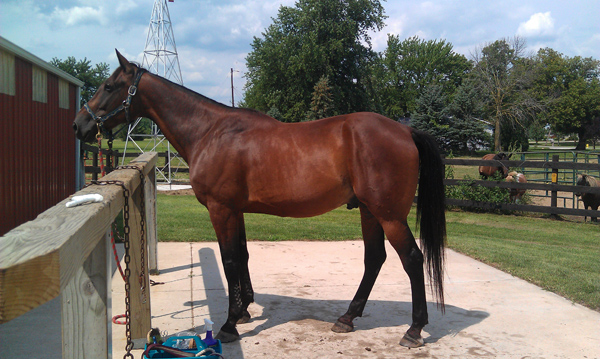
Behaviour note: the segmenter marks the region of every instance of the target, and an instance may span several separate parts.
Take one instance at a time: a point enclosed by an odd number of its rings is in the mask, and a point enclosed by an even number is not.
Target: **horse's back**
[[[496,171],[496,167],[490,166],[479,166],[479,171],[480,175],[487,176],[492,176]],[[482,157],[483,160],[493,160],[495,156],[495,154],[487,154]]]
[[[417,151],[409,128],[380,115],[372,113],[356,113],[309,122],[290,124],[268,122],[254,128],[249,127],[235,136],[231,136],[230,141],[219,154],[217,173],[229,173],[228,178],[237,178],[234,184],[229,180],[230,196],[236,196],[242,211],[265,213],[283,216],[304,217],[322,214],[351,201],[355,198],[364,203],[389,202],[384,197],[393,197],[398,201],[412,203],[417,183],[419,160]],[[210,187],[226,187],[221,183],[214,183]]]

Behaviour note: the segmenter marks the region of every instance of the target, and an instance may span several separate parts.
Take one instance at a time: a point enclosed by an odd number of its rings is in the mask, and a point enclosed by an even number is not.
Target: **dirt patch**
[[[161,194],[172,195],[194,195],[194,193],[192,189],[182,189],[178,190],[172,190],[160,191]]]

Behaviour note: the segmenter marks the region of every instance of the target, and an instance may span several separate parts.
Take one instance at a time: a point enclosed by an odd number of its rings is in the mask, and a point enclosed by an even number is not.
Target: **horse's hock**
[[[140,242],[141,197],[144,190],[146,225],[145,231],[150,249],[147,261],[151,269],[157,267],[156,259],[155,170],[157,155],[153,152],[143,154],[129,164],[139,169],[124,169],[115,171],[101,179],[110,185],[92,185],[81,190],[73,195],[101,194],[104,201],[67,208],[68,198],[39,215],[35,220],[26,223],[10,231],[0,238],[0,324],[8,322],[55,298],[60,298],[62,358],[107,357],[111,351],[111,328],[109,324],[111,282],[109,249],[111,225],[126,203],[122,186],[112,185],[116,181],[122,182],[129,192],[131,271],[132,283],[137,282],[141,266],[139,262]],[[150,327],[150,296],[147,292],[147,301],[131,300],[131,330],[133,338],[144,338]],[[35,344],[44,333],[54,331],[59,328],[45,328],[43,323],[36,323],[36,328],[28,328],[21,336]],[[131,285],[132,298],[139,298],[142,290],[139,285]],[[148,270],[142,271],[148,284]]]

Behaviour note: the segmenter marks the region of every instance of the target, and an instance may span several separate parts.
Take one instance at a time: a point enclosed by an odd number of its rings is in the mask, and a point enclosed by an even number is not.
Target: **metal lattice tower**
[[[167,4],[167,0],[155,0],[148,30],[142,63],[142,66],[152,73],[156,74],[183,86],[183,83],[180,66],[169,12]],[[129,141],[141,152],[154,151],[158,151],[159,148],[166,149],[168,156],[164,167],[157,166],[157,173],[159,181],[165,180],[168,184],[172,182],[171,162],[178,161],[177,165],[187,167],[187,164],[176,154],[172,153],[170,144],[154,123],[150,121],[151,125],[151,134],[142,135],[133,133],[134,129],[145,119],[139,118],[130,125],[129,124],[122,163],[124,162]],[[132,137],[150,138],[149,143],[144,144],[143,147]]]

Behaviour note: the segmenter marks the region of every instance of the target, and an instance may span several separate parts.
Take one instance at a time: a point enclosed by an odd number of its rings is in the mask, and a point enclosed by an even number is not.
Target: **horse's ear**
[[[130,62],[122,55],[121,55],[117,49],[115,49],[118,60],[121,68],[126,72],[130,72],[131,66]]]

